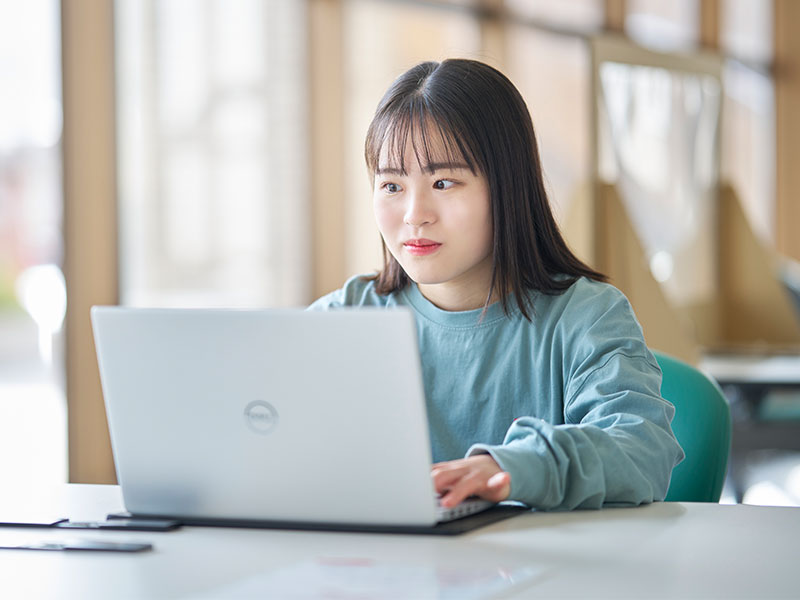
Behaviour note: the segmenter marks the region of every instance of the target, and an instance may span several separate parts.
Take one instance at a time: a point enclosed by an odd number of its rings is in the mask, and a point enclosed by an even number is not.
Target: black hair
[[[531,290],[549,294],[560,294],[582,276],[599,281],[606,281],[606,277],[580,261],[568,247],[555,221],[545,189],[535,133],[527,106],[515,86],[500,72],[487,64],[467,59],[449,59],[442,62],[424,62],[413,67],[395,80],[380,102],[366,135],[365,156],[368,170],[374,179],[382,150],[388,151],[391,162],[405,173],[404,153],[409,137],[420,166],[442,160],[432,156],[433,148],[445,152],[448,163],[465,162],[472,171],[485,176],[489,186],[493,233],[493,258],[491,284],[486,301],[487,307],[494,292],[505,313],[509,314],[509,297],[512,293],[521,312],[529,320],[529,294]],[[385,295],[404,288],[411,280],[383,243],[384,267],[375,277],[377,293]]]

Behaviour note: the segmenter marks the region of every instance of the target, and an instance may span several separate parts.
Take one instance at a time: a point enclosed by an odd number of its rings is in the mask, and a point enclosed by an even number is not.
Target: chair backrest
[[[726,474],[731,438],[731,420],[729,404],[717,383],[692,366],[662,353],[654,352],[663,374],[661,392],[663,397],[672,403],[676,410],[672,425],[673,430],[687,457],[673,471],[666,501],[719,502]]]

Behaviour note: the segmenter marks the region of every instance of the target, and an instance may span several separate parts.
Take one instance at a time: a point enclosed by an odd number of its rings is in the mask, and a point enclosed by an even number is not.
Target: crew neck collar
[[[490,304],[482,320],[483,308],[465,311],[448,311],[437,307],[421,293],[416,283],[410,282],[401,292],[405,297],[414,310],[427,319],[443,326],[461,328],[490,325],[495,322],[506,318],[500,301]],[[513,300],[513,295],[509,295],[508,299],[510,312],[512,315],[518,310]]]

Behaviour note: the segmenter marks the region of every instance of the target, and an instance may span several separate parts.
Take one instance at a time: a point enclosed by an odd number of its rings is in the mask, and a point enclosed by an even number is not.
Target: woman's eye
[[[437,180],[434,184],[434,188],[440,190],[444,190],[448,189],[454,185],[454,181],[443,179],[441,180]]]

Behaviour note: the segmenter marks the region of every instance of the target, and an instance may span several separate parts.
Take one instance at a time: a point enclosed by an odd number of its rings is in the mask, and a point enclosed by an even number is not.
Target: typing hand
[[[507,499],[510,493],[510,475],[501,469],[492,457],[487,454],[480,454],[463,459],[433,464],[431,473],[435,489],[441,496],[440,502],[445,508],[453,507],[468,497],[474,495],[493,502],[499,502]]]

